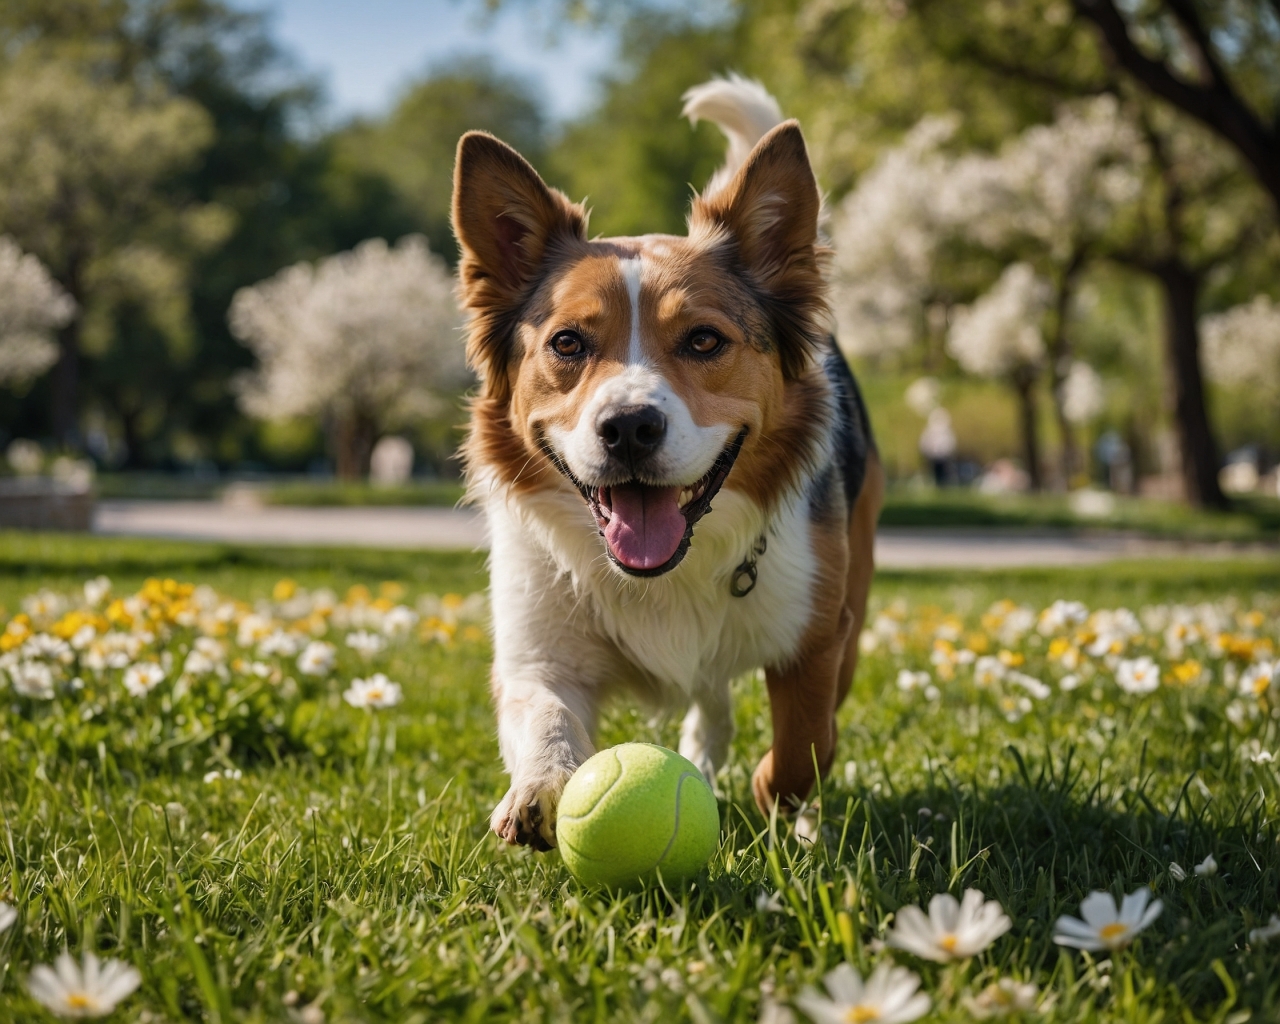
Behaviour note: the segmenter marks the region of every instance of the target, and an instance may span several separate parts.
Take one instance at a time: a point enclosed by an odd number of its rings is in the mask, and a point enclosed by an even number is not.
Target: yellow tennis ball
[[[581,765],[565,787],[557,811],[557,841],[563,860],[573,875],[584,884],[618,887],[655,880],[660,874],[664,881],[677,881],[695,875],[713,854],[719,841],[719,819],[716,798],[703,776],[691,762],[668,748],[646,743],[628,743],[600,751]]]

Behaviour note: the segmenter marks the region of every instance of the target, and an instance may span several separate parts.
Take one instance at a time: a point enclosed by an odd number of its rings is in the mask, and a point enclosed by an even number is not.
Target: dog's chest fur
[[[715,498],[715,509],[700,525],[685,561],[671,574],[651,579],[623,579],[605,558],[595,525],[577,495],[564,490],[514,498],[495,492],[488,503],[492,545],[492,572],[497,662],[538,651],[578,659],[586,673],[605,671],[614,678],[581,681],[608,690],[620,685],[662,700],[686,699],[756,666],[783,663],[795,652],[810,617],[816,564],[810,540],[808,499],[801,493],[784,501],[767,522],[761,509],[739,492],[727,488]],[[731,579],[763,535],[768,549],[757,560],[757,584],[742,598],[731,594]]]

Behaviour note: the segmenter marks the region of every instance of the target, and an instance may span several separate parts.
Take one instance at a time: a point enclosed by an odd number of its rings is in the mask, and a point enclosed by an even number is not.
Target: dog
[[[798,122],[785,120],[762,85],[734,76],[689,90],[684,114],[716,123],[730,140],[725,164],[692,203],[687,236],[588,238],[588,211],[548,186],[516,151],[486,132],[470,132],[459,140],[451,217],[460,249],[459,292],[468,317],[467,357],[479,380],[463,454],[469,496],[489,517],[494,658],[491,678],[500,749],[511,787],[491,815],[491,827],[504,841],[553,848],[558,797],[576,767],[593,754],[598,709],[622,690],[684,714],[678,749],[710,779],[726,757],[733,730],[729,682],[763,665],[772,718],[773,741],[752,775],[758,807],[788,811],[806,796],[835,757],[836,712],[852,681],[873,567],[873,541],[885,480],[859,389],[831,335],[819,224],[822,200]]]

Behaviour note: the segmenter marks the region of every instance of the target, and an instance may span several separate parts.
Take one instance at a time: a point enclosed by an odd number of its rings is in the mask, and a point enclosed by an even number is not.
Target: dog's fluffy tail
[[[716,124],[726,136],[729,143],[725,164],[717,170],[704,190],[702,195],[709,197],[726,185],[745,162],[757,142],[784,119],[777,102],[760,83],[731,72],[727,78],[718,77],[690,89],[683,94],[684,105],[682,115],[695,124],[704,119]]]

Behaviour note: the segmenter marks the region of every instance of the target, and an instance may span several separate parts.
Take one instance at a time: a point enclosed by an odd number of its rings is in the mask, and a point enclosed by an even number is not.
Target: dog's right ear
[[[527,296],[546,258],[559,244],[586,239],[587,216],[584,210],[545,184],[531,165],[509,146],[488,133],[473,131],[461,136],[455,164],[451,219],[461,252],[459,271],[464,306],[474,315],[467,356],[488,391],[497,384],[509,357],[514,315]]]

